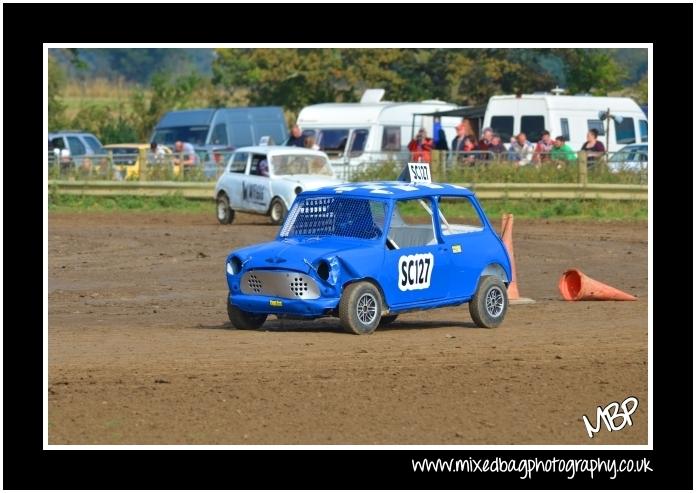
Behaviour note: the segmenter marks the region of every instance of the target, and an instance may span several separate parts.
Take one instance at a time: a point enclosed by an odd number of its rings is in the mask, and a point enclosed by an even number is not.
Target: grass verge
[[[491,218],[498,218],[504,213],[511,213],[520,218],[549,219],[633,220],[648,220],[648,205],[646,201],[573,200],[481,200],[485,213]],[[188,199],[178,194],[154,197],[121,196],[101,197],[59,194],[54,192],[49,195],[49,211],[87,212],[91,211],[102,212],[143,211],[208,212],[213,213],[213,201]],[[421,207],[406,212],[416,216],[427,214]],[[457,217],[456,210],[449,211]]]

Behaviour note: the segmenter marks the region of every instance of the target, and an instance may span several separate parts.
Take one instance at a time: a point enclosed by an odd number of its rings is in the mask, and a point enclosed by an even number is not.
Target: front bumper
[[[245,294],[231,293],[228,295],[229,303],[244,311],[257,314],[271,314],[307,318],[315,318],[327,315],[331,311],[337,308],[341,298],[329,298],[325,297],[311,300],[303,299],[292,299],[262,295],[251,295]]]

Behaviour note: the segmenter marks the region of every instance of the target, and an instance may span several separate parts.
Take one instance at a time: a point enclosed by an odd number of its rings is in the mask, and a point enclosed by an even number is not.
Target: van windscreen
[[[349,129],[319,129],[318,132],[317,144],[321,150],[330,155],[336,156],[336,155],[340,156],[344,153],[348,138],[349,133]]]
[[[159,144],[173,146],[176,141],[180,141],[187,142],[195,146],[200,146],[205,145],[205,141],[209,130],[209,126],[180,126],[178,127],[160,128],[156,129],[153,140]]]

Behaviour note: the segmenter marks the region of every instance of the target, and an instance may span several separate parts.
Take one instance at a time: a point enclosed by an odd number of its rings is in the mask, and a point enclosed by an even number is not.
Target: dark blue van
[[[167,146],[173,149],[175,142],[179,140],[193,144],[206,168],[206,174],[222,163],[216,163],[214,150],[226,151],[241,147],[258,145],[262,137],[269,136],[275,144],[282,144],[287,138],[287,128],[282,107],[263,107],[213,108],[171,111],[165,114],[156,126],[150,140]]]

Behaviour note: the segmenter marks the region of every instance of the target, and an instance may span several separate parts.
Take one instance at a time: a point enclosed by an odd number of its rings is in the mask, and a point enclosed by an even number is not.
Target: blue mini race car
[[[255,329],[261,326],[269,315],[285,318],[311,319],[329,316],[338,317],[346,330],[356,334],[371,334],[377,327],[392,323],[400,313],[468,303],[471,316],[477,326],[491,328],[501,325],[508,307],[507,286],[512,277],[510,262],[506,249],[471,191],[457,184],[390,182],[353,183],[326,187],[301,193],[296,198],[275,240],[233,251],[226,259],[227,282],[230,290],[227,303],[230,321],[238,329]]]

